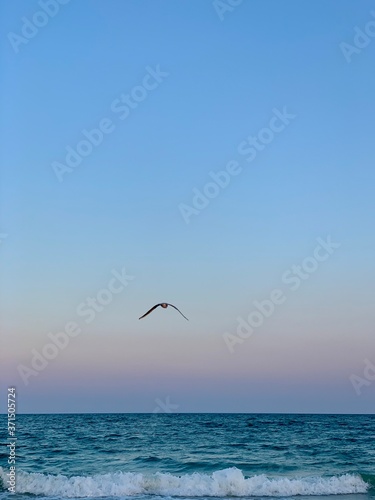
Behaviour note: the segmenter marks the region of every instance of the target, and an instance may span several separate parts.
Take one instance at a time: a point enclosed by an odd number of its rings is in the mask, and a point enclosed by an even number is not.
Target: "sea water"
[[[318,497],[322,500],[344,495],[346,500],[366,500],[375,496],[375,415],[211,414],[160,414],[75,414],[53,415],[17,415],[16,474],[16,494],[11,493],[6,489],[9,470],[7,441],[3,441],[0,450],[0,500],[10,499],[19,500],[36,496],[43,498],[137,498],[141,499],[190,498],[269,498]],[[6,430],[6,417],[1,414],[0,427]]]

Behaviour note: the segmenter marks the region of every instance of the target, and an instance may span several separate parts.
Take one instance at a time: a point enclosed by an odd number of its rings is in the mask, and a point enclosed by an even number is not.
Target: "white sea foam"
[[[195,497],[211,496],[215,497],[232,496],[238,497],[247,496],[273,496],[322,495],[360,493],[365,493],[369,487],[360,476],[348,474],[339,476],[329,477],[287,478],[283,477],[269,478],[264,475],[259,475],[246,478],[238,468],[230,468],[217,471],[210,475],[198,473],[179,476],[160,473],[149,475],[139,473],[119,472],[100,475],[67,477],[62,475],[50,475],[18,471],[16,485],[17,493],[28,493],[45,496],[84,497],[153,495]],[[6,488],[6,470],[0,467],[0,476]]]

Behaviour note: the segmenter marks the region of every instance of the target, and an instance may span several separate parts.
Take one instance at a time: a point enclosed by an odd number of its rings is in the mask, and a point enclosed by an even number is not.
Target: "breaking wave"
[[[27,493],[36,495],[84,498],[97,497],[117,497],[147,495],[158,495],[180,497],[219,497],[230,496],[234,497],[255,496],[265,497],[270,496],[276,497],[281,496],[350,494],[357,493],[366,493],[370,486],[359,475],[347,474],[339,476],[325,477],[288,478],[284,477],[269,478],[264,475],[258,475],[245,478],[241,470],[234,468],[229,468],[209,474],[196,473],[179,476],[166,473],[157,473],[150,475],[140,473],[120,472],[89,476],[81,476],[67,477],[63,475],[51,475],[18,471],[16,482],[16,492],[21,493]],[[0,478],[3,484],[3,489],[7,488],[7,479],[6,470],[0,467]]]

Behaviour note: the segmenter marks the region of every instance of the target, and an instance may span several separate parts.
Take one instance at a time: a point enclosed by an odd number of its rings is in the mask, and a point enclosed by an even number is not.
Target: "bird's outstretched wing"
[[[155,309],[161,305],[162,304],[156,304],[156,305],[152,307],[152,308],[139,318],[140,319],[141,319],[148,315],[149,314]]]
[[[167,304],[177,310],[185,319],[189,321],[187,317],[183,315],[183,314],[177,307],[172,304]]]

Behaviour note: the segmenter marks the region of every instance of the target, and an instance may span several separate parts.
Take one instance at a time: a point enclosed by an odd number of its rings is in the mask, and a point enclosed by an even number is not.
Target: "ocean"
[[[325,500],[345,496],[345,500],[364,500],[375,497],[375,415],[215,414],[155,414],[75,414],[53,415],[17,415],[16,476],[16,494],[7,490],[8,457],[7,438],[2,438],[0,450],[0,499],[24,500],[30,496],[48,499],[81,498],[115,498],[148,500],[200,498],[307,498],[318,497]],[[7,430],[6,416],[1,414],[0,423],[2,429]]]

